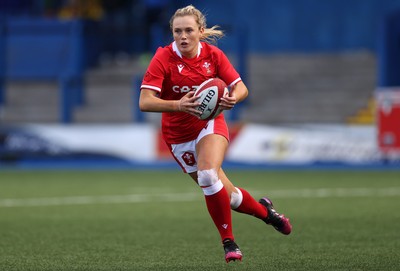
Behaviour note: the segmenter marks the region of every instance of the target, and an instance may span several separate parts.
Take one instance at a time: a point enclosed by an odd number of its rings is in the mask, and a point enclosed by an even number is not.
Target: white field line
[[[140,194],[118,195],[92,196],[51,197],[45,198],[4,199],[0,199],[0,208],[15,207],[53,206],[66,205],[110,204],[123,203],[143,203],[155,201],[158,202],[186,202],[202,200],[203,196],[199,190],[199,193],[176,193],[154,194]],[[379,188],[375,189],[369,188],[334,188],[279,190],[272,190],[267,193],[269,197],[276,198],[324,198],[347,197],[393,197],[400,196],[400,187],[393,187],[391,188]],[[252,191],[253,196],[263,196],[260,191]]]

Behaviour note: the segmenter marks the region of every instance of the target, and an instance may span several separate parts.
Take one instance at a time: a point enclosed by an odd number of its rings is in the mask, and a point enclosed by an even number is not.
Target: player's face
[[[176,17],[173,22],[172,28],[173,34],[174,39],[179,50],[184,57],[192,58],[196,56],[198,51],[198,46],[201,36],[205,29],[199,27],[196,21],[194,16],[189,15],[189,16]]]

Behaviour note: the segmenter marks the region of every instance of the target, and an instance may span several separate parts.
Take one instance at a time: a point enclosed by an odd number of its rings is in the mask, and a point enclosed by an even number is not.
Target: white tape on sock
[[[231,193],[230,204],[231,208],[234,209],[238,208],[241,204],[243,200],[243,195],[241,191],[236,186],[235,188],[237,192],[238,193],[234,192]]]

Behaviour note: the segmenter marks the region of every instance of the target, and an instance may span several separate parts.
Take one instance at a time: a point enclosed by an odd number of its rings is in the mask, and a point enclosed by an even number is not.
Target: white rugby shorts
[[[229,140],[229,133],[227,125],[224,118],[217,118],[209,121],[206,126],[202,129],[196,139],[191,141],[177,144],[167,144],[173,156],[182,169],[186,173],[191,173],[197,171],[197,159],[196,146],[199,141],[205,136],[211,134],[218,134],[223,136]]]

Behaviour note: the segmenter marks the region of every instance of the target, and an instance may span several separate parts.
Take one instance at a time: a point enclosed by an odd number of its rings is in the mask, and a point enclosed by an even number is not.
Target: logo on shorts
[[[191,152],[186,152],[181,156],[183,160],[188,166],[192,166],[196,164],[196,162],[194,154]]]

